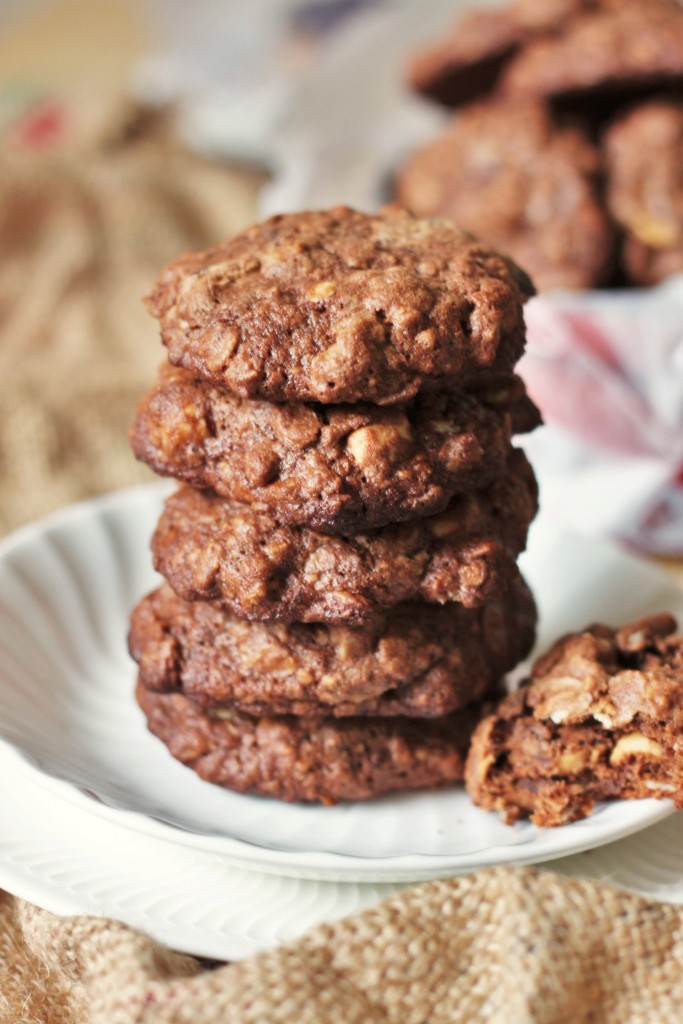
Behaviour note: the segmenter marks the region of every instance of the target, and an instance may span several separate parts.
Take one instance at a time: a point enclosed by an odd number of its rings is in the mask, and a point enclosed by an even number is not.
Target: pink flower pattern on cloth
[[[545,293],[527,305],[528,347],[519,369],[530,393],[542,411],[547,427],[523,442],[541,482],[542,509],[578,532],[612,536],[640,549],[675,555],[683,553],[683,276],[676,277],[654,289],[623,292]]]

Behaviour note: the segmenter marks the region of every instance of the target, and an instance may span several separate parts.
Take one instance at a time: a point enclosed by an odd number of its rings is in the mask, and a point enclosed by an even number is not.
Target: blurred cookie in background
[[[398,200],[419,215],[451,219],[508,255],[531,274],[540,292],[556,288],[586,289],[655,284],[683,269],[680,155],[683,114],[678,104],[683,96],[683,6],[675,0],[553,0],[545,5],[536,0],[514,2],[461,16],[449,37],[414,56],[407,75],[409,84],[422,95],[460,109],[444,133],[411,156],[394,180]]]
[[[596,10],[588,11],[572,20],[559,35],[533,41],[511,61],[500,80],[501,91],[507,95],[544,97],[566,109],[573,109],[594,123],[602,120],[625,102],[651,95],[653,90],[664,89],[679,90],[683,84],[683,10],[677,0],[660,0],[607,2],[603,1]]]
[[[478,234],[482,240],[509,255],[529,272],[540,291],[555,287],[590,288],[607,282],[613,266],[613,232],[598,195],[599,153],[579,129],[556,127],[543,103],[531,100],[522,102],[488,102],[469,106],[453,119],[444,134],[413,155],[397,177],[396,194],[400,202],[420,216],[445,217]]]
[[[457,20],[445,38],[423,48],[412,57],[407,70],[408,82],[416,91],[447,106],[454,107],[472,100],[494,89],[502,72],[513,57],[532,40],[548,33],[557,33],[573,15],[596,6],[594,0],[520,0],[505,7],[470,11]]]
[[[637,108],[620,117],[607,132],[604,142],[608,174],[607,201],[611,213],[624,232],[623,259],[627,273],[636,283],[651,285],[683,270],[683,105],[665,101],[656,101]]]

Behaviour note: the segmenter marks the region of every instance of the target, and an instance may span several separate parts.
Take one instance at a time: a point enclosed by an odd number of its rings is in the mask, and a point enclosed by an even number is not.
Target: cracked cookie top
[[[171,364],[184,367],[242,397],[286,401],[399,403],[424,390],[462,389],[509,374],[524,350],[525,336],[522,305],[534,292],[528,276],[511,261],[476,241],[473,237],[448,222],[420,220],[397,207],[387,207],[373,217],[342,206],[333,210],[276,216],[204,252],[187,254],[168,265],[147,303],[159,322]]]

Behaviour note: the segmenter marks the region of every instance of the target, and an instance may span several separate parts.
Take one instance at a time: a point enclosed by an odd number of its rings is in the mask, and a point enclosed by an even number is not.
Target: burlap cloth
[[[169,115],[149,114],[122,103],[70,103],[68,99],[43,104],[0,137],[0,533],[75,500],[154,477],[131,455],[126,436],[138,400],[148,388],[164,355],[155,324],[141,303],[163,264],[182,251],[218,240],[252,221],[256,193],[263,175],[217,166],[188,154],[173,139]]]
[[[59,918],[0,892],[0,1024],[127,1024],[151,1022],[366,1022],[595,1022],[628,1024],[683,1021],[683,912],[601,886],[525,869],[501,869],[415,887],[354,918],[315,930],[299,941],[245,962],[213,968],[165,949],[122,924],[90,918]],[[57,506],[147,477],[129,453],[125,434],[138,398],[149,385],[161,354],[154,326],[138,302],[164,261],[187,247],[206,245],[252,219],[256,175],[212,166],[182,152],[155,119],[123,108],[97,108],[94,113],[66,104],[46,134],[39,118],[7,133],[0,159],[0,518],[5,531]]]

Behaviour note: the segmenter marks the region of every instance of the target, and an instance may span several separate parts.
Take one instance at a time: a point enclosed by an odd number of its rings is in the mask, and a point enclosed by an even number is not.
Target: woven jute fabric
[[[677,908],[648,902],[593,882],[565,879],[531,869],[502,868],[456,879],[422,884],[347,920],[316,928],[299,941],[241,962],[206,971],[193,959],[175,954],[120,924],[83,917],[62,919],[7,898],[0,906],[0,953],[5,959],[0,1016],[1,1024],[86,1024],[242,1024],[246,1022],[377,1024],[526,1024],[679,1024],[683,1014],[683,913]]]
[[[122,101],[70,102],[67,96],[49,107],[60,128],[48,147],[37,143],[28,128],[14,127],[6,132],[0,152],[0,533],[74,501],[154,477],[131,456],[127,434],[138,400],[149,386],[164,355],[156,325],[142,304],[166,261],[190,248],[203,248],[253,221],[255,199],[262,175],[214,164],[188,153],[174,138],[169,113],[142,111]],[[28,111],[23,122],[30,126],[32,113]]]

